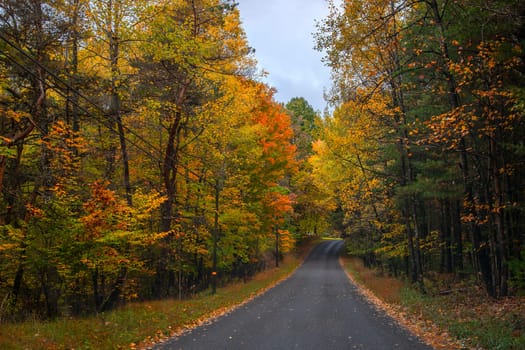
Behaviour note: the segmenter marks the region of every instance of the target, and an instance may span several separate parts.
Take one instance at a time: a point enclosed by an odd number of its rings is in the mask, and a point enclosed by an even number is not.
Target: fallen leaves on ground
[[[401,304],[400,292],[401,287],[389,278],[378,276],[377,272],[364,268],[360,260],[345,257],[340,260],[349,278],[353,282],[364,297],[426,343],[436,349],[454,349],[475,350],[492,349],[495,343],[491,337],[496,336],[501,332],[505,339],[501,338],[501,346],[509,346],[513,349],[523,348],[521,339],[525,336],[525,296],[506,297],[498,299],[489,298],[483,288],[474,283],[463,280],[447,280],[447,276],[434,276],[434,280],[429,289],[429,294],[419,302],[412,302],[406,305]],[[485,344],[484,348],[476,344]],[[516,340],[514,346],[511,338]],[[359,280],[354,278],[354,272]],[[487,338],[482,341],[481,336]],[[349,269],[353,274],[347,273]]]
[[[398,305],[386,303],[380,299],[373,293],[355,280],[353,276],[344,269],[348,277],[357,288],[360,293],[379,309],[384,311],[388,315],[419,338],[424,342],[436,349],[465,349],[465,344],[452,338],[447,331],[439,327],[431,321],[424,318],[421,314],[415,315],[408,312]],[[340,262],[344,268],[343,257]]]

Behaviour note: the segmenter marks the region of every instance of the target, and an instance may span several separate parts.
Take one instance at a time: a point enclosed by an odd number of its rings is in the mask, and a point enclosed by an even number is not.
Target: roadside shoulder
[[[428,345],[436,349],[465,349],[464,344],[452,338],[446,330],[442,329],[430,320],[426,320],[420,315],[411,314],[400,305],[383,301],[361,283],[357,281],[346,266],[348,265],[345,257],[340,257],[339,261],[341,266],[349,279],[356,287],[362,295],[379,309],[383,311],[402,326],[415,335]]]

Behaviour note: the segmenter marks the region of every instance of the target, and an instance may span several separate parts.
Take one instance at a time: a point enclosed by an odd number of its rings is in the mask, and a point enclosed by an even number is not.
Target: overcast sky
[[[267,71],[269,75],[264,81],[278,90],[276,100],[286,103],[293,97],[303,97],[318,111],[324,111],[326,104],[323,98],[323,91],[330,87],[329,70],[321,63],[322,54],[314,50],[314,39],[312,33],[316,32],[315,25],[315,20],[321,20],[327,15],[328,7],[324,0],[238,0],[243,25],[251,47],[255,48],[255,54],[260,69]]]

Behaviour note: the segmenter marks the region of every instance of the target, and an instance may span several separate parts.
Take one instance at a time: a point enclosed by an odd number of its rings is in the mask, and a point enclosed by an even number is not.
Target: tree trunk
[[[461,206],[459,201],[453,199],[452,203],[452,207],[450,211],[451,219],[450,219],[452,231],[451,232],[453,243],[452,245],[453,249],[453,266],[455,270],[463,270],[464,267],[463,262],[463,241],[461,225],[461,217],[460,211]]]
[[[5,170],[6,162],[7,158],[5,156],[1,156],[0,154],[0,195],[2,195],[4,179]],[[3,222],[0,217],[0,224],[4,223]]]
[[[25,230],[21,243],[21,248],[18,265],[11,290],[10,304],[13,308],[17,303],[21,288],[25,270],[24,268],[26,261],[26,252],[27,244]],[[16,195],[6,199],[9,204],[5,220],[7,224],[14,222],[16,227],[21,215],[26,216],[27,214],[22,214],[25,209],[18,201],[21,199]],[[39,84],[41,91],[36,103],[36,107],[34,112],[36,120],[40,120],[42,113],[45,96],[45,90],[43,90],[43,84]],[[34,205],[38,196],[40,187],[44,180],[37,179],[31,196],[30,203]],[[13,179],[14,183],[13,184],[14,193],[18,194],[21,193],[20,188],[19,177],[14,175]],[[16,160],[15,169],[18,169],[21,162],[22,152],[22,146],[19,146]],[[42,169],[42,158],[39,165],[44,175],[49,169]],[[16,209],[19,205],[22,209],[18,213]],[[15,175],[19,172],[15,170]],[[27,222],[27,217],[23,219]],[[29,135],[30,131],[25,135]],[[46,145],[42,145],[43,149]]]
[[[121,98],[120,98],[118,90],[117,81],[121,76],[118,65],[120,54],[120,40],[118,32],[120,24],[120,22],[117,22],[118,19],[111,16],[110,25],[111,30],[107,33],[109,42],[109,46],[111,79],[111,98],[110,112],[112,120],[109,122],[116,124],[118,133],[120,146],[123,169],[123,177],[127,204],[132,207],[132,191],[130,183],[129,164],[129,155],[128,155],[124,128],[122,118]],[[113,10],[111,0],[110,2],[110,9]]]
[[[78,75],[78,52],[80,36],[78,28],[80,5],[79,0],[74,0],[72,7],[73,16],[71,20],[71,27],[72,29],[70,33],[71,37],[71,56],[69,61],[70,65],[69,83],[67,89],[67,103],[66,110],[68,122],[72,125],[72,129],[75,133],[80,131],[80,124],[78,100],[78,85],[77,81]]]
[[[15,275],[13,283],[13,287],[11,289],[11,294],[9,300],[10,307],[14,307],[17,303],[21,288],[24,274],[24,263],[22,260],[18,265]],[[20,253],[25,254],[25,249]]]
[[[440,201],[441,213],[441,229],[440,227],[441,235],[441,263],[440,270],[445,273],[453,273],[452,256],[452,251],[451,247],[452,243],[452,224],[451,220],[452,218],[450,212],[450,204],[448,200]]]
[[[409,220],[410,214],[410,203],[408,199],[404,199],[404,206],[403,215],[405,222],[405,229],[408,249],[407,266],[407,274],[410,278],[411,283],[417,283],[418,279],[417,270],[416,254],[415,252],[413,231],[411,227],[410,218]]]
[[[119,135],[121,154],[123,167],[123,171],[125,191],[126,195],[125,195],[128,206],[133,206],[132,197],[132,190],[130,181],[129,162],[129,158],[126,141],[124,128],[120,112],[117,115],[117,124]]]
[[[101,304],[99,308],[99,312],[103,312],[108,311],[114,308],[119,300],[120,296],[124,289],[126,282],[128,270],[126,266],[120,268],[114,283],[112,290],[108,296]]]
[[[93,292],[93,296],[94,310],[98,310],[103,300],[102,292],[100,291],[99,280],[99,270],[97,266],[92,272],[91,275]]]
[[[420,246],[420,241],[421,237],[417,213],[417,202],[415,198],[411,198],[411,209],[412,218],[414,229],[414,258],[416,273],[416,282],[419,289],[423,294],[425,291],[423,276],[422,254]]]
[[[215,184],[215,202],[214,225],[213,233],[212,268],[212,275],[211,279],[212,283],[212,294],[216,294],[217,284],[217,270],[218,266],[217,255],[218,243],[220,231],[219,220],[220,199],[221,185],[220,180],[217,176]]]
[[[165,148],[165,155],[162,170],[162,174],[165,190],[166,198],[161,207],[162,216],[161,221],[161,231],[166,232],[170,231],[173,218],[173,207],[176,197],[176,183],[178,171],[180,137],[182,126],[182,115],[181,111],[176,111],[175,118],[170,128],[168,138],[167,144]]]
[[[53,265],[48,267],[44,267],[42,271],[40,272],[41,276],[41,284],[45,299],[46,309],[46,314],[49,319],[53,319],[57,317],[59,311],[58,307],[58,303],[60,295],[58,288],[60,278],[59,274],[57,270]]]
[[[504,166],[503,164],[498,164],[499,154],[496,142],[496,131],[490,138],[489,144],[490,162],[489,166],[491,175],[491,192],[492,196],[487,198],[489,199],[492,219],[494,223],[494,235],[493,240],[495,245],[493,254],[495,262],[493,273],[497,278],[494,284],[498,290],[498,297],[506,296],[508,293],[508,276],[509,272],[507,251],[506,247],[507,243],[507,235],[505,230],[503,214],[503,200],[502,181],[500,171]]]
[[[179,109],[175,114],[174,120],[169,130],[168,138],[165,150],[164,163],[162,164],[161,171],[166,199],[161,205],[160,209],[161,217],[160,228],[161,232],[170,232],[172,228],[172,222],[174,218],[174,206],[177,194],[176,189],[176,183],[179,164],[179,153],[182,123],[182,113]],[[173,237],[169,233],[164,240],[156,270],[154,293],[157,297],[170,294],[171,281],[173,276],[170,277],[169,267],[173,259],[173,254],[170,247]],[[181,102],[185,90],[183,87],[179,95],[179,99]]]

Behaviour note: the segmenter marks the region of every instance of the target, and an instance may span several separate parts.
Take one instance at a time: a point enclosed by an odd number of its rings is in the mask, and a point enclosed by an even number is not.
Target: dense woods
[[[273,89],[263,84],[241,23],[236,3],[226,0],[131,1],[127,0],[0,0],[0,321],[88,314],[109,310],[126,301],[174,297],[183,298],[234,279],[245,279],[269,264],[278,265],[282,254],[306,237],[329,234],[346,236],[351,253],[387,273],[406,277],[424,293],[428,282],[446,276],[482,285],[488,295],[497,298],[525,291],[525,176],[524,3],[518,0],[428,0],[328,1],[330,15],[319,22],[315,40],[332,72],[333,86],[326,96],[334,112],[321,118],[303,98],[294,98],[285,105],[275,102]]]
[[[52,1],[0,1],[0,320],[17,319],[32,315],[48,318],[64,315],[77,315],[108,310],[127,300],[186,296],[235,278],[246,278],[266,265],[279,263],[280,256],[311,230],[301,229],[310,219],[302,219],[301,208],[293,214],[300,226],[292,225],[292,206],[306,201],[291,193],[294,180],[307,153],[316,115],[306,101],[297,97],[288,110],[273,100],[273,89],[259,82],[256,64],[240,23],[239,13],[234,2],[215,0],[170,1],[84,0]]]
[[[490,296],[499,297],[522,291],[525,287],[524,218],[524,72],[523,56],[525,7],[523,1],[433,0],[397,1],[388,0],[372,1],[351,0],[342,2],[330,1],[330,16],[318,23],[317,49],[326,50],[325,63],[331,68],[334,84],[328,97],[335,107],[334,115],[323,120],[320,139],[313,144],[315,153],[310,162],[316,178],[324,183],[340,213],[340,225],[348,237],[351,252],[362,257],[366,263],[397,275],[404,274],[424,292],[426,282],[445,275],[479,282]]]

